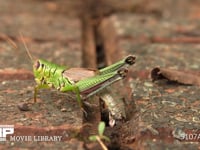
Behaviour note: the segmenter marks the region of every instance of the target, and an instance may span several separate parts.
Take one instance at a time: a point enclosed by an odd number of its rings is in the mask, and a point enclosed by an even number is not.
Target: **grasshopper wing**
[[[71,68],[69,69],[64,71],[63,73],[63,77],[64,77],[71,81],[75,83],[81,80],[85,80],[84,79],[92,77],[96,75],[98,71],[96,70],[89,69],[85,68]]]

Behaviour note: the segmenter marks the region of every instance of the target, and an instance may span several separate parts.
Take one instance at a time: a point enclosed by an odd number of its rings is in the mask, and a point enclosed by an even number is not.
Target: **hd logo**
[[[6,136],[9,134],[13,134],[14,132],[14,125],[0,125],[0,141],[6,141]]]

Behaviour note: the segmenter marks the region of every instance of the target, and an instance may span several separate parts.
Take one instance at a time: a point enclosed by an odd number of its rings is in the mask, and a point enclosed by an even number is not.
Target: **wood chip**
[[[151,77],[153,81],[159,80],[166,79],[170,81],[174,81],[178,83],[189,85],[196,85],[200,86],[200,76],[197,74],[191,72],[181,71],[169,69],[156,67],[157,68],[154,68],[151,72]]]

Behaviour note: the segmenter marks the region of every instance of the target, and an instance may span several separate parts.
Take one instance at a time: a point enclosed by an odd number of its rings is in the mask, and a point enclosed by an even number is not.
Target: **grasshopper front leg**
[[[34,103],[38,102],[37,101],[38,90],[41,89],[46,89],[50,88],[48,84],[44,83],[43,80],[39,79],[40,78],[35,78],[35,80],[37,84],[34,88]]]

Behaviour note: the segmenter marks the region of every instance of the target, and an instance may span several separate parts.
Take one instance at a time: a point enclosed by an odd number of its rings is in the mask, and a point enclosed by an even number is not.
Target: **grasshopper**
[[[55,88],[60,91],[62,92],[66,92],[71,91],[75,93],[77,98],[77,100],[80,106],[82,106],[82,102],[81,99],[85,99],[97,93],[106,87],[117,81],[122,79],[125,78],[128,72],[128,66],[132,65],[135,61],[135,57],[133,56],[128,56],[120,61],[100,70],[94,70],[83,68],[69,68],[55,64],[52,63],[45,60],[39,59],[35,61],[33,67],[33,71],[37,85],[35,86],[34,95],[34,102],[36,102],[37,93],[39,89],[46,88]]]
[[[134,64],[135,62],[135,56],[130,55],[119,61],[109,66],[99,70],[95,70],[84,68],[71,68],[64,66],[58,65],[42,59],[36,59],[34,60],[29,51],[23,39],[24,38],[21,38],[27,52],[27,53],[31,60],[33,64],[33,73],[35,78],[36,84],[34,88],[34,102],[36,102],[38,91],[38,90],[48,88],[54,88],[62,92],[68,92],[70,91],[76,94],[77,100],[80,106],[82,107],[82,99],[85,99],[93,95],[97,94],[97,93],[113,83],[125,78],[128,72],[128,67]]]

